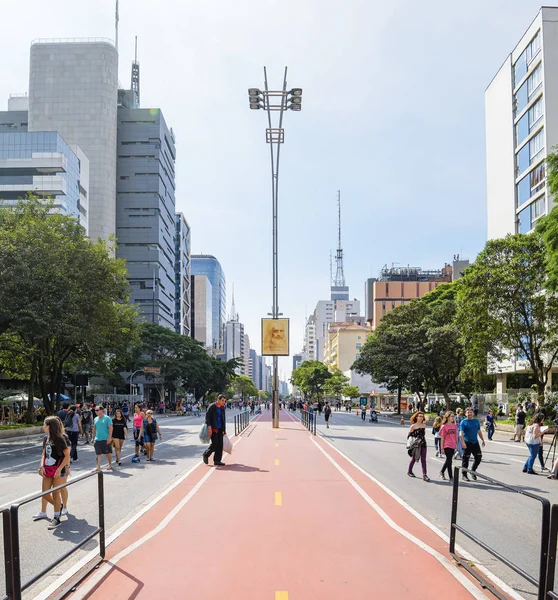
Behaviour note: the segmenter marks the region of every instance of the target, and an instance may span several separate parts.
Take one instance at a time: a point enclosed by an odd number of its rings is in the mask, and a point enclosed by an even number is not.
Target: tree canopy
[[[291,383],[299,388],[307,399],[315,399],[320,400],[324,392],[324,385],[332,376],[325,365],[321,361],[303,361],[299,367],[292,372]]]
[[[31,197],[14,205],[0,203],[0,367],[7,372],[24,371],[30,382],[29,397],[34,395],[34,384],[38,383],[47,413],[55,410],[55,400],[63,385],[63,370],[73,363],[85,363],[96,372],[105,373],[124,355],[137,334],[136,310],[129,302],[129,287],[124,261],[113,258],[114,246],[101,240],[93,241],[86,237],[83,229],[74,218],[53,211],[52,203]]]

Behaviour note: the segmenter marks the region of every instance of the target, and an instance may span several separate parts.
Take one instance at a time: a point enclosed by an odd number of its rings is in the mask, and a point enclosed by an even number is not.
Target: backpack
[[[82,424],[87,425],[90,423],[91,411],[89,410],[84,410],[82,413],[81,417],[82,421]]]
[[[68,411],[63,424],[66,429],[73,426],[73,418],[75,413],[72,411]]]

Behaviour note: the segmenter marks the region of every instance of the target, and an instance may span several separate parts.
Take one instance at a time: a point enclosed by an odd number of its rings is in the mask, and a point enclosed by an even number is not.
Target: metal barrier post
[[[11,506],[10,509],[11,531],[11,546],[12,568],[12,600],[22,600],[21,579],[20,550],[19,537],[19,523],[18,506]]]
[[[4,563],[5,575],[5,584],[6,594],[8,598],[11,598],[13,594],[13,563],[11,545],[11,525],[10,514],[8,510],[4,510],[2,515],[3,517]]]
[[[557,552],[558,532],[558,505],[552,505],[551,514],[551,519],[550,536],[548,554],[548,563],[546,577],[546,595],[552,598],[558,598],[558,594],[553,590],[555,579],[556,557]]]
[[[99,520],[99,526],[100,530],[99,535],[99,544],[100,556],[104,561],[105,555],[105,525],[104,502],[104,486],[103,475],[102,471],[98,471],[98,498]]]
[[[547,502],[542,504],[542,516],[541,539],[540,557],[539,576],[539,600],[546,600],[546,592],[547,586],[546,582],[548,566],[548,556],[550,537],[550,524],[551,506],[549,502]]]
[[[455,554],[455,548],[456,530],[454,526],[457,521],[458,498],[459,482],[460,468],[456,466],[454,469],[453,492],[452,499],[451,522],[450,523],[450,536],[449,548],[450,554]]]

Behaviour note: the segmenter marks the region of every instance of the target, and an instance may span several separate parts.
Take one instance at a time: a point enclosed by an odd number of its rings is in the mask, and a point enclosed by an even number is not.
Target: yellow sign
[[[278,319],[264,318],[262,321],[262,356],[289,356],[289,319]]]

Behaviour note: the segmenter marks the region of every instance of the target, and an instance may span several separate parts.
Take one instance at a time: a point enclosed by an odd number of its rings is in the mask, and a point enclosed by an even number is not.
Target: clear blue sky
[[[120,0],[120,80],[128,86],[135,34],[139,36],[142,106],[161,108],[177,139],[177,209],[184,212],[192,228],[193,251],[215,254],[225,269],[229,294],[234,282],[237,309],[255,348],[260,349],[259,319],[271,309],[271,215],[269,155],[265,140],[265,115],[248,109],[247,87],[262,86],[262,67],[267,64],[272,89],[280,85],[284,65],[289,66],[289,86],[304,88],[303,112],[287,114],[280,183],[280,309],[292,319],[291,350],[301,349],[304,319],[319,299],[328,299],[329,253],[336,245],[336,190],[342,190],[345,272],[352,296],[364,301],[364,282],[385,264],[398,263],[437,269],[457,253],[473,259],[486,240],[484,121],[484,89],[540,8],[539,2],[528,0],[470,0],[466,4],[443,1],[378,0],[204,0],[200,2],[137,0]],[[27,91],[30,42],[35,38],[114,36],[114,0],[28,0],[3,7],[5,26],[1,38],[0,100],[5,110],[8,93]],[[283,359],[281,369],[289,372],[291,360]]]

